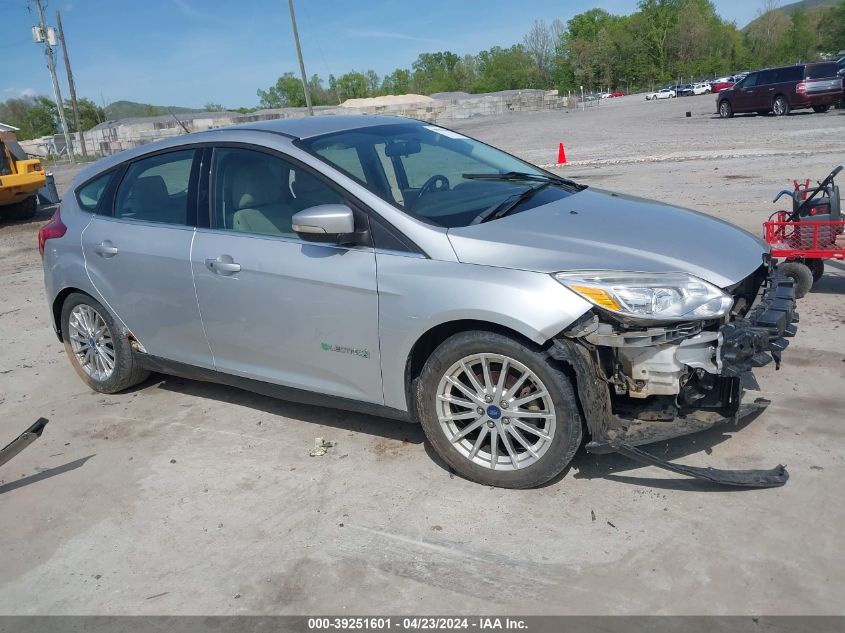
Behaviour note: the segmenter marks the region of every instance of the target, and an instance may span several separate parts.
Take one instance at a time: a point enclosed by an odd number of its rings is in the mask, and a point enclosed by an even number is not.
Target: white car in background
[[[675,90],[670,88],[664,88],[656,92],[651,92],[646,94],[646,100],[654,100],[674,98],[677,96]]]
[[[697,96],[705,94],[712,92],[712,89],[709,83],[697,83],[693,85],[693,94]]]

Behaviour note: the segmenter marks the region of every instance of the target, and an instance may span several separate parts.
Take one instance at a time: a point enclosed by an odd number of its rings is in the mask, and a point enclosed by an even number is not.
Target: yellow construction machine
[[[32,217],[37,213],[38,201],[37,191],[46,185],[46,174],[39,159],[29,159],[16,142],[12,141],[4,141],[0,138],[0,219],[27,219]]]

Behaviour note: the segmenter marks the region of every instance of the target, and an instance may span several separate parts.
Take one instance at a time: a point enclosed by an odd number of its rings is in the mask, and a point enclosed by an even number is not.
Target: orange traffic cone
[[[559,145],[557,164],[562,165],[567,163],[566,155],[565,154],[564,143],[560,142]]]

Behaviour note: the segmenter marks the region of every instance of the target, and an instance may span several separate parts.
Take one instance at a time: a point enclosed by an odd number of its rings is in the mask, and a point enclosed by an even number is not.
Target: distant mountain
[[[168,106],[159,106],[122,100],[108,104],[105,108],[107,119],[114,120],[125,118],[157,116],[168,114]],[[169,106],[171,111],[175,113],[195,112],[197,108],[189,108],[174,106]]]
[[[808,11],[821,7],[829,7],[837,4],[838,0],[801,0],[801,1],[789,3],[778,7],[776,10],[790,15],[797,9],[801,9]],[[758,18],[754,19],[749,24],[745,26],[743,30],[747,30]]]

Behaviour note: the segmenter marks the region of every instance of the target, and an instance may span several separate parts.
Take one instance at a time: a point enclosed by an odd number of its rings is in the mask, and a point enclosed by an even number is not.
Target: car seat
[[[236,231],[269,235],[294,236],[291,219],[296,210],[283,200],[280,174],[275,172],[265,161],[251,161],[234,165],[231,172],[232,228]]]
[[[121,216],[128,215],[139,220],[176,224],[186,224],[186,205],[175,204],[168,191],[163,176],[157,175],[140,177],[130,186],[128,199],[124,199],[119,203],[118,210]]]

